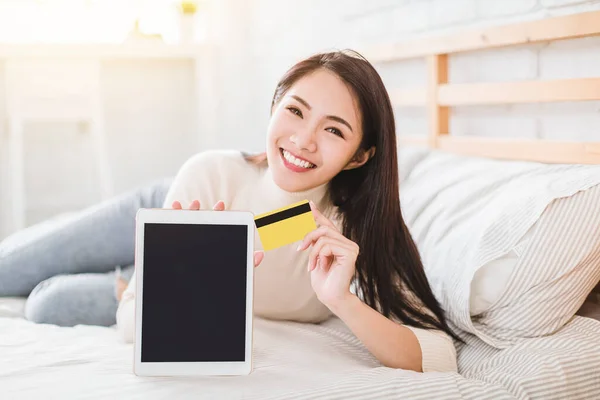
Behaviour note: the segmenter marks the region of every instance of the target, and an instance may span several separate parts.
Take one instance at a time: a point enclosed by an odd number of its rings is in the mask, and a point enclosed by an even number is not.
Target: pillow
[[[428,279],[436,296],[443,306],[452,325],[475,335],[496,348],[505,348],[524,338],[550,334],[561,328],[577,311],[600,278],[600,210],[600,166],[543,164],[531,162],[505,161],[455,155],[432,149],[415,163],[413,150],[401,149],[399,158],[403,179],[399,185],[403,215],[421,254]],[[404,160],[414,160],[405,167]]]

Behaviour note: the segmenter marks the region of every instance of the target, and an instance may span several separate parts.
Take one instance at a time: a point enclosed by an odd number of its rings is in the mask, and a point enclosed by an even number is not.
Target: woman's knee
[[[161,208],[167,195],[169,189],[174,179],[175,178],[170,177],[153,181],[148,185],[137,189],[137,194],[139,197],[140,207],[147,208]]]
[[[40,282],[32,291],[27,300],[25,308],[25,317],[29,320],[38,323],[43,323],[60,325],[61,316],[59,315],[61,307],[65,300],[67,295],[66,291],[61,288],[60,280],[65,278],[68,275],[58,275]]]
[[[114,293],[114,274],[78,274],[74,275],[57,275],[38,284],[31,293],[26,303],[25,312],[25,317],[32,322],[62,326],[91,325],[110,326],[116,324],[115,313],[118,305]]]

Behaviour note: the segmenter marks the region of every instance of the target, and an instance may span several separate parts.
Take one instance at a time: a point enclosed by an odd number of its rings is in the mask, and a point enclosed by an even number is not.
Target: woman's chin
[[[273,179],[275,183],[278,187],[284,191],[293,193],[296,192],[302,192],[310,189],[314,186],[300,182],[298,178],[291,177],[283,171],[273,171]]]
[[[292,193],[305,191],[311,188],[307,187],[306,187],[295,184],[285,180],[275,180],[276,185],[281,189],[284,191]]]

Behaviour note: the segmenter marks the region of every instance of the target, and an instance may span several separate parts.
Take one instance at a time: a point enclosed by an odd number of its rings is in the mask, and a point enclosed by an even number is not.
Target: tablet
[[[248,375],[252,369],[252,355],[254,222],[252,213],[239,211],[203,211],[160,209],[139,209],[136,218],[136,300],[134,360],[134,374],[142,376],[214,375]]]

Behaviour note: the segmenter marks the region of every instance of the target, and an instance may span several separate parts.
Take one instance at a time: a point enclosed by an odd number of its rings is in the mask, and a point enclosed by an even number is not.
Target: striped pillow
[[[590,292],[600,279],[600,184],[579,192],[570,197],[557,199],[550,204],[528,233],[522,252],[516,260],[513,272],[505,290],[495,304],[477,319],[475,326],[481,334],[488,336],[490,340],[509,343],[519,338],[543,336],[554,333],[573,317],[582,305]]]
[[[562,165],[548,165],[530,162],[503,161],[454,155],[438,151],[430,151],[417,157],[412,149],[402,149],[399,156],[401,172],[400,195],[404,218],[420,250],[426,273],[435,294],[445,309],[452,324],[460,329],[474,334],[494,347],[504,348],[523,338],[552,334],[573,316],[600,278],[600,166]]]

